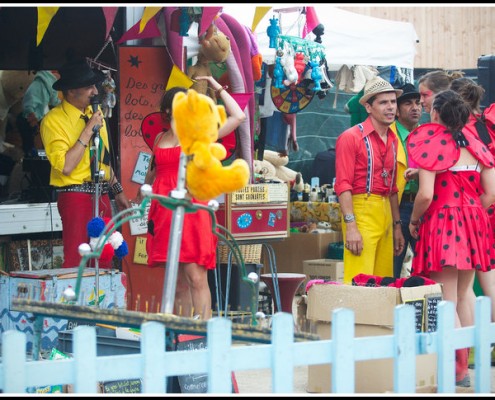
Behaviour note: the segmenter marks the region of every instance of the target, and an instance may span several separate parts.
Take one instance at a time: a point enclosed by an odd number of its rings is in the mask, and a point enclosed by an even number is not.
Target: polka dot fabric
[[[492,230],[488,215],[481,205],[479,198],[481,188],[480,183],[480,174],[475,171],[452,171],[448,170],[437,175],[435,182],[433,201],[425,214],[419,229],[419,238],[415,249],[416,255],[412,263],[413,275],[420,275],[427,276],[430,271],[441,271],[444,266],[453,266],[461,270],[475,269],[485,271],[491,270],[495,264],[495,250]]]
[[[410,133],[407,140],[407,149],[409,158],[421,168],[431,171],[441,171],[450,168],[458,161],[460,154],[460,148],[452,137],[452,133],[444,126],[436,123],[428,123],[420,126]],[[466,149],[485,166],[490,167],[494,167],[494,159],[487,147],[470,131],[462,130],[467,142]]]

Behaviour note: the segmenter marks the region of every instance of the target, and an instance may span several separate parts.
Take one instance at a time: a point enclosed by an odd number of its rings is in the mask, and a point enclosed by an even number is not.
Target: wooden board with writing
[[[189,375],[178,376],[178,379],[180,387],[182,393],[207,393],[207,374],[193,374]],[[177,351],[188,350],[192,351],[206,349],[206,337],[201,337],[189,338],[188,335],[178,335]]]
[[[423,330],[424,312],[424,308],[425,300],[424,298],[422,299],[418,299],[406,301],[405,304],[409,304],[413,306],[415,309],[415,328],[416,332],[422,332]]]
[[[436,331],[437,327],[438,309],[438,305],[440,301],[442,301],[442,294],[429,294],[425,296],[426,301],[425,332],[432,332]]]
[[[127,380],[122,380],[103,382],[101,383],[103,393],[141,393],[142,389],[141,380],[139,379],[129,379]]]
[[[120,179],[126,195],[131,199],[137,194],[141,184],[142,168],[146,165],[143,153],[150,153],[150,149],[143,137],[141,130],[142,121],[147,115],[160,111],[160,101],[165,91],[170,73],[174,64],[170,57],[169,50],[163,46],[148,46],[118,45],[119,73],[118,86],[119,100],[117,104],[119,121],[119,151]],[[139,239],[130,232],[131,224],[125,223],[122,227],[122,234],[129,247],[129,256],[125,258],[128,266],[127,273],[130,284],[128,288],[128,308],[134,310],[138,302],[142,308],[135,311],[143,311],[147,300],[151,305],[153,298],[162,298],[164,268],[147,268],[145,272],[142,267],[146,262],[146,256],[142,249],[143,239]]]

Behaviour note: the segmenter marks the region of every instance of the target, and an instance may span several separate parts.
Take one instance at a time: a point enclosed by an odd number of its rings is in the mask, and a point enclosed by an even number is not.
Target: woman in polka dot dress
[[[457,298],[471,290],[476,270],[488,271],[495,267],[495,241],[486,209],[495,201],[495,177],[494,158],[486,147],[476,136],[465,130],[461,132],[469,117],[470,110],[458,94],[449,89],[436,95],[430,113],[432,123],[422,125],[409,135],[407,145],[409,156],[419,167],[419,190],[416,197],[409,227],[412,236],[418,239],[412,264],[412,274],[426,276],[442,284],[444,300],[453,302],[457,307]],[[466,364],[461,370],[456,368],[456,382],[460,382],[468,375],[467,366],[467,349],[462,349],[457,352],[465,351]],[[459,318],[456,314],[456,327],[462,327]]]

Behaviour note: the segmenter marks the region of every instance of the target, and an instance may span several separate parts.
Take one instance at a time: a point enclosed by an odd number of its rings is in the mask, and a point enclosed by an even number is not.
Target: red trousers
[[[63,268],[71,268],[78,267],[81,259],[78,248],[82,243],[89,243],[89,239],[87,231],[87,225],[95,216],[95,205],[94,194],[75,192],[60,192],[58,196],[57,204],[62,223],[62,234],[64,255]],[[98,216],[112,218],[112,213],[110,199],[108,194],[100,195],[98,210]],[[112,268],[112,261],[107,262],[99,262],[99,267],[104,268]],[[90,266],[94,266],[93,259]]]

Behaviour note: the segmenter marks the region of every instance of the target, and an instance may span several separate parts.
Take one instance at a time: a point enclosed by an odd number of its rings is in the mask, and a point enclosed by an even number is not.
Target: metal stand
[[[178,272],[178,262],[181,244],[183,229],[183,224],[185,213],[185,207],[180,205],[174,209],[170,231],[170,239],[168,245],[168,254],[162,295],[161,312],[164,313],[173,314],[175,296]],[[185,182],[187,160],[187,156],[181,152],[179,167],[177,188],[170,193],[170,197],[177,199],[184,199],[186,195]]]
[[[266,250],[268,255],[270,271],[273,281],[273,293],[276,310],[281,310],[281,302],[280,293],[277,270],[275,253],[271,244],[264,242],[262,244]],[[224,315],[227,315],[228,311],[229,298],[231,281],[232,257],[232,252],[229,250],[228,257],[227,268],[225,302],[224,311]],[[215,275],[217,290],[218,311],[220,312],[222,308],[222,303],[220,294],[221,286],[221,274],[216,272]],[[252,241],[243,241],[242,244],[256,244],[260,243],[254,240]]]
[[[99,200],[100,196],[99,185],[100,179],[105,172],[99,170],[99,145],[100,143],[99,130],[94,130],[93,148],[95,152],[94,163],[94,169],[95,173],[93,178],[95,185],[94,211],[94,216],[95,218],[99,216]],[[95,268],[95,306],[98,307],[99,305],[99,262],[98,258],[94,258]]]

